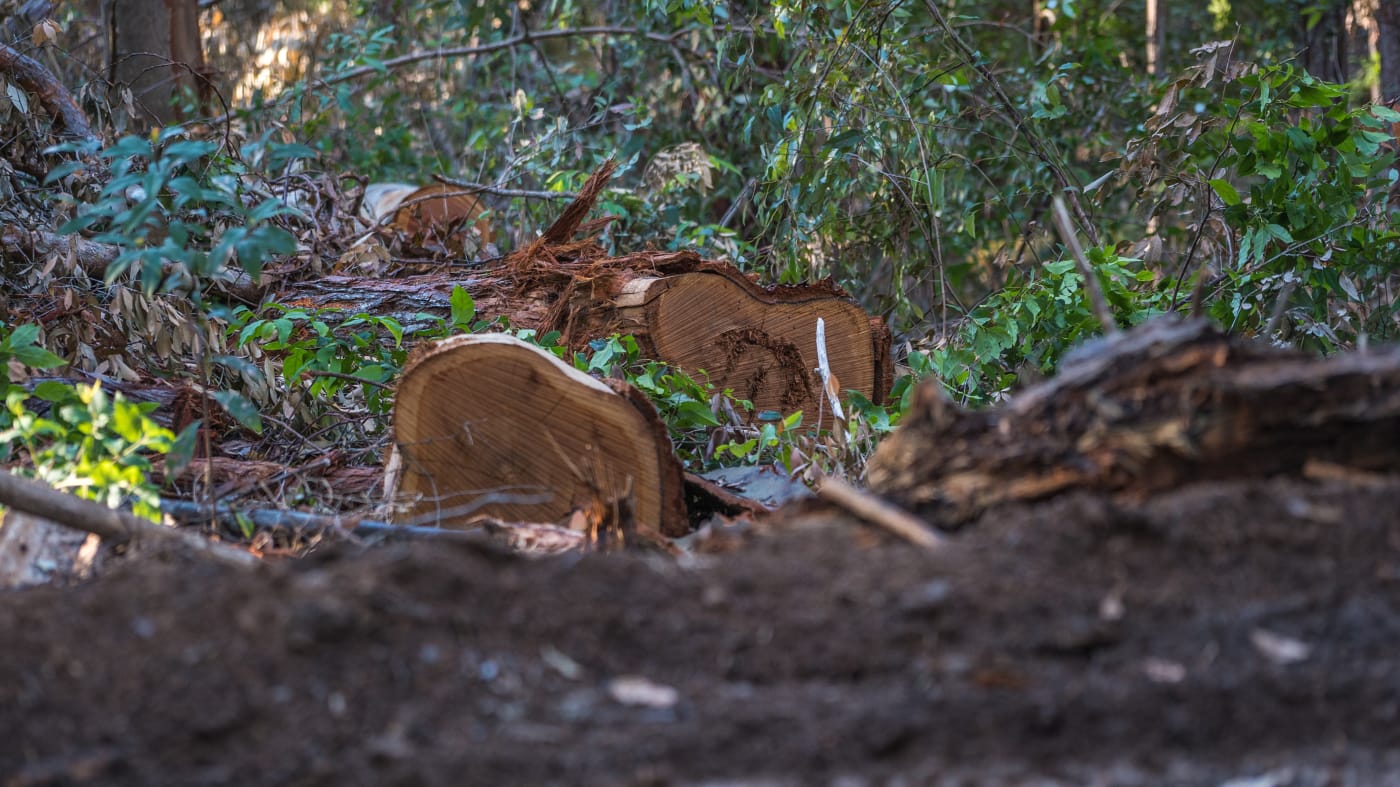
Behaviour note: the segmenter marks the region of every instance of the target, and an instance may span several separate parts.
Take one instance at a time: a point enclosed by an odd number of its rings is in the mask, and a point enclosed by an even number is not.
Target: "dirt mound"
[[[465,547],[393,547],[364,553],[342,549],[250,574],[180,559],[133,561],[92,584],[0,594],[0,784],[942,784],[1162,784],[1379,785],[1400,783],[1400,517],[1397,482],[1272,482],[1201,485],[1136,505],[1079,492],[1035,507],[997,507],[933,555],[893,544],[836,517],[818,514],[729,556],[694,564],[599,555],[530,561]]]

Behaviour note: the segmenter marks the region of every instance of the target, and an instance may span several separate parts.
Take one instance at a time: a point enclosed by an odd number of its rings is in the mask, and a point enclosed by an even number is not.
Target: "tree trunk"
[[[1379,0],[1375,13],[1378,30],[1377,46],[1380,63],[1379,97],[1380,101],[1393,104],[1400,101],[1400,0]]]
[[[1367,25],[1369,13],[1365,5],[1373,0],[1333,0],[1322,8],[1316,25],[1299,27],[1296,38],[1303,46],[1300,60],[1304,68],[1315,77],[1332,82],[1343,83],[1350,81],[1359,73],[1370,53]]]
[[[208,92],[203,80],[205,69],[198,20],[198,0],[111,0],[109,22],[112,45],[110,76],[112,82],[130,87],[143,123],[166,125],[179,119],[176,102],[185,90],[198,97]]]
[[[1146,50],[1146,66],[1148,75],[1153,78],[1161,77],[1162,69],[1161,59],[1164,42],[1164,28],[1162,22],[1160,0],[1146,0],[1146,23],[1145,28]]]

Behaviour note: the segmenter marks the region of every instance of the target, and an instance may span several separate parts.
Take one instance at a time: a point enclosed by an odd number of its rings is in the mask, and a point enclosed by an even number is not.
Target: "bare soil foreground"
[[[1041,504],[992,508],[932,554],[891,542],[836,515],[809,512],[731,554],[684,561],[594,555],[531,560],[471,547],[433,545],[329,550],[302,561],[242,573],[170,554],[130,560],[90,584],[0,594],[0,784],[880,785],[1400,785],[1400,487],[1376,476],[1344,480],[1279,480],[1200,484],[1135,503],[1079,491]]]

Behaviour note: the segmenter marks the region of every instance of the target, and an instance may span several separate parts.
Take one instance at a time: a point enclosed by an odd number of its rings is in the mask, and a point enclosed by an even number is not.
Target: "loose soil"
[[[828,513],[807,513],[726,553],[687,560],[597,555],[530,560],[463,546],[338,547],[248,574],[175,555],[149,555],[120,562],[94,583],[0,594],[0,784],[753,785],[1400,785],[1400,483],[1373,478],[1350,482],[1252,481],[1198,485],[1140,502],[1077,494],[1036,505],[989,510],[938,553],[919,552]]]

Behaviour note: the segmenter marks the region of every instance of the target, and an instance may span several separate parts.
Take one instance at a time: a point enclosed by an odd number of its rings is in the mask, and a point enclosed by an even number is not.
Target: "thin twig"
[[[431,195],[435,198],[458,196],[470,196],[481,193],[507,198],[543,199],[565,201],[575,199],[576,193],[510,189],[467,181],[435,174],[434,179],[442,183],[464,189],[461,193],[448,193]]]
[[[839,478],[828,476],[821,481],[816,493],[819,497],[840,507],[855,516],[880,527],[922,548],[931,549],[942,547],[947,541],[927,526],[924,522],[908,512],[875,496],[854,487]]]
[[[481,543],[485,540],[481,528],[458,530],[395,524],[352,516],[336,514],[321,514],[275,509],[255,509],[239,511],[223,505],[215,507],[188,501],[161,498],[161,511],[182,523],[206,522],[215,520],[236,522],[242,516],[256,528],[266,530],[292,530],[341,535],[351,534],[361,538],[380,538],[388,540],[425,540]]]
[[[1285,283],[1278,294],[1275,306],[1264,332],[1265,336],[1272,337],[1279,329],[1285,316],[1288,304],[1296,287],[1297,281],[1293,280]]]
[[[323,377],[340,379],[364,384],[380,388],[386,390],[393,390],[394,386],[390,384],[363,378],[351,374],[335,372],[326,370],[304,370],[303,374],[315,377]]]
[[[740,192],[731,203],[719,223],[719,227],[729,228],[729,224],[739,212],[746,201],[750,199],[757,184],[757,178],[750,177],[746,182]]]
[[[1084,253],[1062,198],[1056,194],[1052,201],[1052,214],[1057,228],[1085,282],[1085,288],[1090,300],[1091,307],[1108,335],[1119,331],[1096,273]]]

